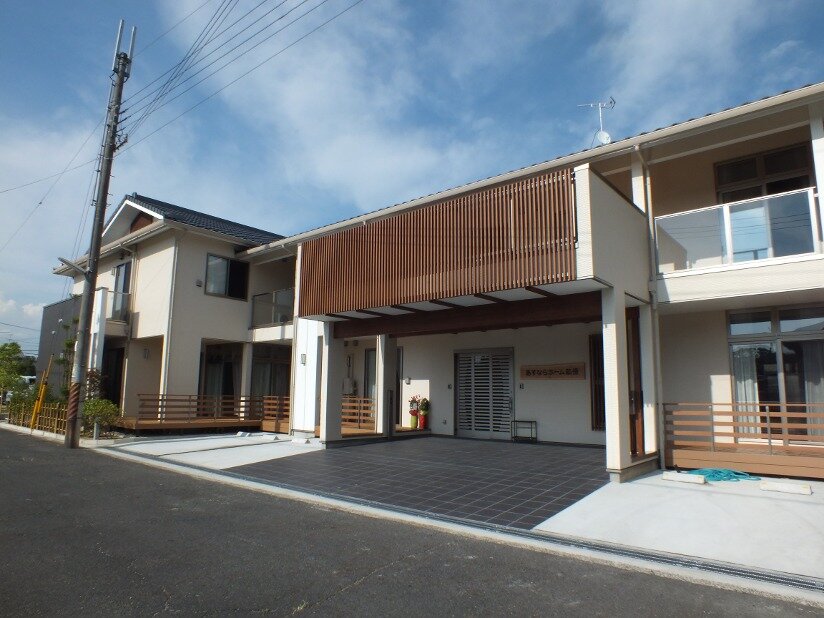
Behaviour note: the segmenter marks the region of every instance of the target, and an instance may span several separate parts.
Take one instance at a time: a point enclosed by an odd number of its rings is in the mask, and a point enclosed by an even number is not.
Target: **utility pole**
[[[119,146],[117,142],[118,127],[123,88],[125,82],[129,76],[137,28],[132,28],[131,39],[128,53],[120,51],[120,46],[124,24],[122,19],[119,25],[114,54],[113,70],[113,81],[110,92],[102,149],[101,165],[97,183],[95,206],[87,268],[83,271],[84,281],[69,393],[65,442],[66,448],[78,448],[82,416],[81,401],[81,392],[85,386],[87,363],[89,357],[94,294],[96,288],[101,241],[113,160],[115,152]]]

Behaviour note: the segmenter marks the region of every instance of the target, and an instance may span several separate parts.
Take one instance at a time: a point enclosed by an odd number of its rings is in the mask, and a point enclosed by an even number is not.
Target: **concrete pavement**
[[[759,490],[759,481],[719,482],[697,485],[665,481],[658,472],[628,483],[606,485],[538,526],[536,530],[586,538],[650,550],[710,559],[763,569],[824,579],[824,483],[794,480],[786,483],[812,486],[811,496]]]
[[[750,594],[713,588],[604,565],[321,507],[212,483],[116,459],[88,450],[67,451],[58,445],[7,432],[0,432],[0,603],[4,615],[40,614],[137,615],[168,613],[207,615],[230,613],[410,615],[585,615],[636,616],[710,614],[714,615],[813,616],[820,609]]]

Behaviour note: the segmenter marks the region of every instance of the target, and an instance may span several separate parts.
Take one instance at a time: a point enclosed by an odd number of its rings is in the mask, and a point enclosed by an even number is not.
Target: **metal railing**
[[[252,300],[252,328],[271,325],[284,324],[293,320],[294,304],[294,288],[286,288],[279,290],[253,295]]]
[[[664,273],[818,252],[822,251],[819,225],[820,215],[813,188],[809,188],[656,217],[656,229],[659,272]]]

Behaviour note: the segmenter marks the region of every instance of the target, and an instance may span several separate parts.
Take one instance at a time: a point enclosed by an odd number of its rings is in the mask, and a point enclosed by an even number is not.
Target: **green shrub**
[[[103,429],[110,426],[120,417],[120,409],[110,400],[93,398],[85,401],[83,407],[83,424],[86,429],[92,429],[96,421]]]

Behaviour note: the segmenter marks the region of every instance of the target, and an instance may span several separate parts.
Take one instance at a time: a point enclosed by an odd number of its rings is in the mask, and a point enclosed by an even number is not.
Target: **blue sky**
[[[114,202],[134,191],[286,235],[591,146],[598,115],[577,105],[615,97],[617,106],[605,114],[606,127],[615,139],[824,79],[821,3],[811,0],[760,2],[747,0],[685,1],[368,0],[116,159],[111,190]],[[118,18],[138,27],[138,51],[125,92],[126,99],[178,61],[222,1],[212,0],[145,51],[140,50],[206,0],[23,2],[3,0],[0,29],[0,190],[62,170],[90,134],[75,163],[94,158],[103,130],[92,131],[105,110],[114,35]],[[64,280],[49,273],[57,257],[86,251],[88,227],[77,245],[78,219],[89,208],[86,199],[92,166],[67,173],[0,254],[0,341],[16,339],[30,350],[36,343],[36,333],[2,323],[39,328],[41,306],[64,297]],[[309,15],[154,114],[131,137],[132,144],[354,1],[328,0]],[[0,194],[0,246],[6,243],[50,187],[51,181]],[[289,0],[268,17],[268,21],[292,7],[291,20],[322,0]],[[269,0],[224,36],[228,36],[278,3]],[[261,1],[239,0],[225,26]]]

